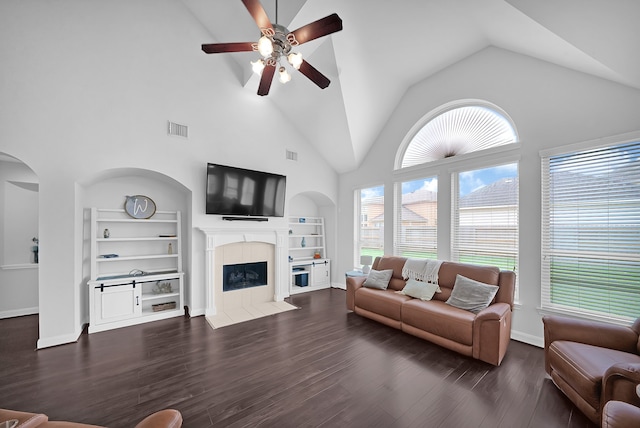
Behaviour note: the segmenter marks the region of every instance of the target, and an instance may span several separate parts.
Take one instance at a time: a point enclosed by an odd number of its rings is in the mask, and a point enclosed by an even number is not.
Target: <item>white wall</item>
[[[547,148],[640,130],[640,91],[497,48],[488,48],[411,87],[404,96],[360,167],[356,171],[341,175],[339,185],[338,270],[346,271],[352,268],[354,227],[353,192],[356,188],[385,184],[385,211],[391,214],[393,207],[393,167],[396,153],[400,144],[414,124],[433,109],[455,100],[472,99],[486,100],[502,108],[515,122],[522,144],[518,153],[520,169],[520,305],[514,314],[513,337],[537,345],[542,345],[542,329],[541,316],[538,310],[540,303],[541,204],[539,151]],[[392,216],[385,217],[385,252],[392,254]],[[449,243],[448,218],[439,218],[439,243]],[[450,199],[441,186],[439,194],[439,213],[449,213]],[[434,172],[448,174],[447,167]],[[448,250],[441,248],[443,254],[448,254]],[[441,179],[444,189],[448,184]]]
[[[0,318],[3,318],[38,313],[38,265],[34,264],[33,246],[32,237],[38,237],[38,179],[32,170],[24,164],[18,161],[0,161]]]
[[[254,88],[241,88],[225,56],[204,55],[199,46],[212,38],[178,0],[152,0],[95,2],[64,0],[53,2],[7,1],[0,2],[0,56],[3,60],[0,83],[0,151],[19,158],[32,167],[40,180],[40,334],[39,347],[74,341],[80,335],[84,313],[82,291],[84,277],[82,263],[84,201],[91,199],[84,186],[103,172],[119,168],[145,170],[169,177],[192,193],[190,227],[184,234],[191,234],[191,265],[185,268],[191,278],[191,302],[195,313],[204,309],[204,239],[196,227],[231,226],[217,217],[204,215],[206,162],[215,162],[285,174],[288,178],[287,196],[311,189],[337,200],[337,175],[293,127],[283,121],[268,97],[256,97]],[[189,126],[189,140],[166,136],[167,119]],[[299,152],[298,162],[285,161],[285,148]],[[286,227],[284,218],[257,227]]]

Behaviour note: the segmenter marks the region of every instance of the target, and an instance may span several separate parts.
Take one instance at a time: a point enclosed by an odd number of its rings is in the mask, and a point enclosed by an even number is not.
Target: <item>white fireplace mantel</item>
[[[224,228],[198,228],[206,235],[205,276],[205,295],[206,301],[205,316],[217,315],[215,296],[215,277],[214,273],[215,265],[215,254],[216,248],[228,244],[246,242],[257,242],[275,245],[274,262],[275,268],[274,301],[280,301],[289,296],[288,265],[288,230],[284,228],[245,228],[228,227]]]

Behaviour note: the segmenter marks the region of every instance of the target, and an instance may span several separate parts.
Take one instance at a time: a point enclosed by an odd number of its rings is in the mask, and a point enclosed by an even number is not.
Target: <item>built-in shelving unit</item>
[[[183,315],[183,281],[181,237],[181,215],[179,211],[157,211],[151,219],[136,219],[128,216],[124,209],[103,209],[91,208],[91,262],[89,287],[90,305],[90,318],[89,333],[97,332],[151,321]]]
[[[324,217],[314,217],[292,216],[289,220],[289,255],[290,277],[290,293],[293,294],[321,289],[330,287],[330,261],[326,256]]]

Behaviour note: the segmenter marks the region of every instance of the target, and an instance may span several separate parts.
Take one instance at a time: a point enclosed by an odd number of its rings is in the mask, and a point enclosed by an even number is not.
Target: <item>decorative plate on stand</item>
[[[151,217],[155,214],[156,210],[156,206],[153,200],[147,196],[139,195],[132,196],[126,196],[124,208],[127,214],[132,217],[138,219],[147,219]]]

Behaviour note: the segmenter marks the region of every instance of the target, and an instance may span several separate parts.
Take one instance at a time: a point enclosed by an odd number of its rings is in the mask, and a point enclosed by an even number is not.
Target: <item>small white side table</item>
[[[356,270],[352,270],[345,273],[345,277],[356,277],[369,276],[361,271]]]

